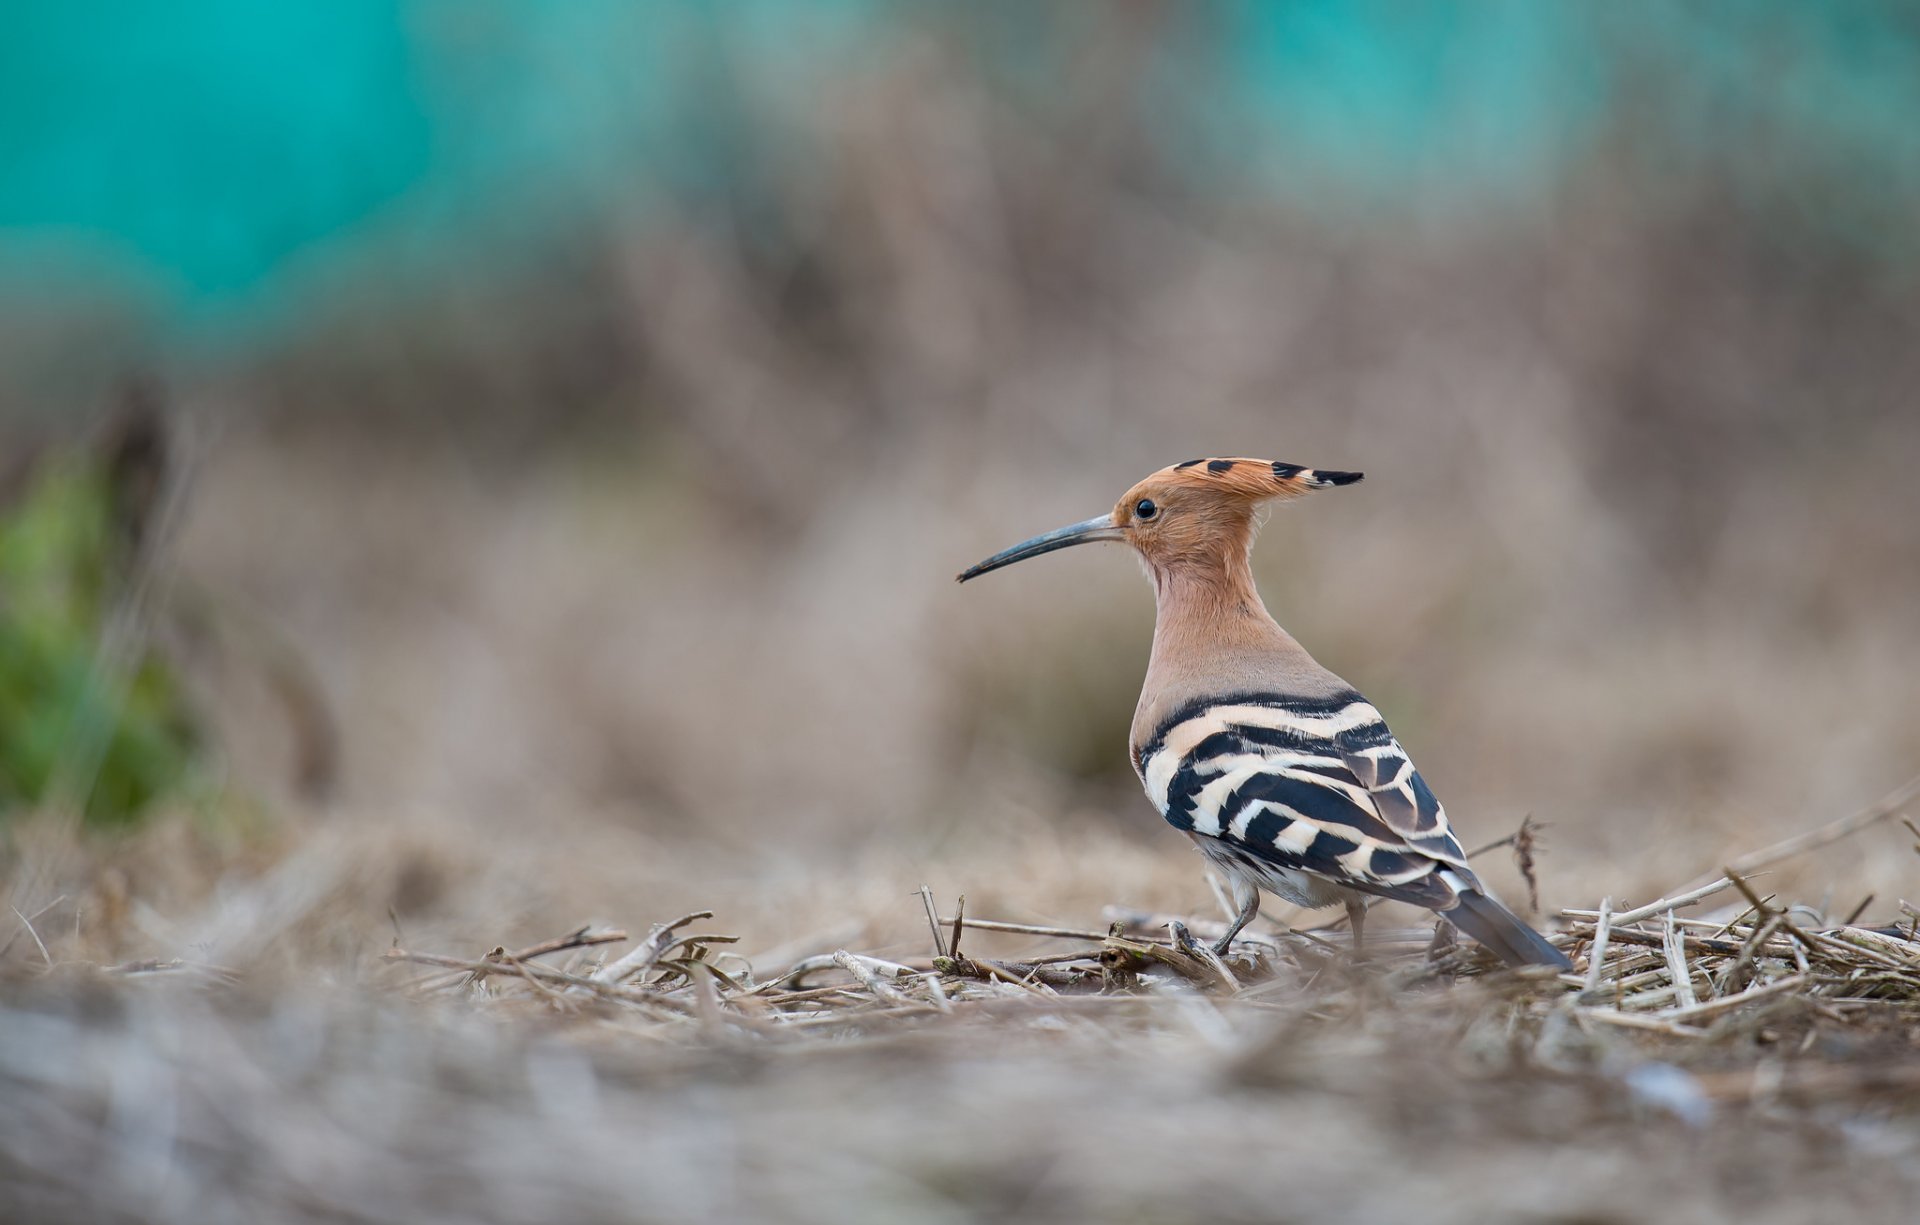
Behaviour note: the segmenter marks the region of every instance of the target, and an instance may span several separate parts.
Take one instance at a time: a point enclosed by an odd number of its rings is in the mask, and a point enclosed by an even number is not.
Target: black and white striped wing
[[[1442,862],[1465,868],[1465,852],[1451,829],[1444,808],[1375,709],[1357,698],[1354,704],[1372,718],[1335,735],[1334,740],[1352,777],[1366,790],[1380,819],[1414,850]]]
[[[1147,793],[1169,823],[1194,835],[1216,839],[1257,860],[1382,895],[1439,907],[1451,906],[1456,888],[1474,881],[1442,808],[1372,706],[1350,692],[1330,699],[1293,699],[1257,694],[1198,703],[1177,713],[1140,752],[1138,762]]]

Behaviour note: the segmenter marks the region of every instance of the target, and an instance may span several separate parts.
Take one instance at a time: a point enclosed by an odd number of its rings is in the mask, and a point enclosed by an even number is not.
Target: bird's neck
[[[1256,692],[1306,696],[1340,691],[1345,684],[1318,665],[1269,613],[1255,587],[1246,552],[1238,550],[1203,565],[1180,565],[1154,570],[1157,612],[1151,657],[1133,727],[1134,748],[1144,745],[1162,722],[1194,700]]]
[[[1154,571],[1157,611],[1150,674],[1191,673],[1221,656],[1237,656],[1249,651],[1298,650],[1298,646],[1272,618],[1256,589],[1246,553],[1240,549],[1199,564],[1184,564]]]

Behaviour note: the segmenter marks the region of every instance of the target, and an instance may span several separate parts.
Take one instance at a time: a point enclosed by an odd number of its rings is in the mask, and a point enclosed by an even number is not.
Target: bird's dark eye
[[[1150,520],[1156,517],[1158,513],[1158,506],[1150,499],[1142,499],[1135,505],[1134,512],[1137,519],[1144,520]]]

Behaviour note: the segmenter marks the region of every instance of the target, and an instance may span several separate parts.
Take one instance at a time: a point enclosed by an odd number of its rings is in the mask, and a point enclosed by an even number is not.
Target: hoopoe
[[[1052,531],[995,554],[957,576],[963,582],[1003,566],[1069,546],[1098,541],[1122,541],[1137,551],[1156,589],[1157,613],[1150,662],[1131,728],[1131,760],[1150,800],[1170,824],[1186,833],[1231,882],[1237,914],[1215,949],[1220,954],[1258,913],[1261,889],[1307,908],[1346,903],[1359,950],[1367,895],[1405,901],[1433,909],[1509,963],[1571,967],[1564,955],[1487,893],[1470,867],[1443,808],[1371,703],[1319,663],[1271,617],[1256,590],[1249,563],[1256,513],[1261,504],[1360,481],[1363,475],[1250,458],[1191,460],[1157,471],[1130,489],[1109,514]]]

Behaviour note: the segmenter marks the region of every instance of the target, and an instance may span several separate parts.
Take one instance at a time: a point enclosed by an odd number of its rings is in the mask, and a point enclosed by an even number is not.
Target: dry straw
[[[1754,888],[1758,870],[1888,819],[1920,793],[1919,777],[1869,809],[1737,859],[1714,879],[1640,906],[1563,910],[1555,943],[1586,964],[1580,974],[1504,970],[1485,952],[1424,929],[1374,932],[1358,968],[1338,923],[1323,929],[1250,933],[1223,959],[1197,940],[1224,930],[1217,920],[1119,913],[1102,929],[1023,924],[966,916],[962,897],[949,917],[938,914],[931,891],[920,889],[932,944],[929,957],[901,962],[833,948],[766,971],[726,951],[731,935],[681,933],[712,913],[700,912],[657,926],[631,951],[603,964],[598,951],[627,937],[585,928],[532,948],[468,958],[395,947],[386,957],[455,971],[405,983],[413,993],[461,996],[574,1012],[609,1009],[630,1023],[756,1041],[821,1034],[870,1033],[991,1005],[1078,1014],[1106,999],[1196,993],[1238,1005],[1336,1011],[1387,986],[1397,994],[1482,977],[1499,984],[1501,1005],[1517,1032],[1539,1033],[1555,1020],[1642,1032],[1698,1044],[1751,1035],[1786,1013],[1840,1027],[1920,1004],[1920,950],[1910,909],[1905,926],[1863,927],[1791,908]],[[962,944],[966,932],[1017,935],[1060,946],[1011,959],[981,956]],[[1511,845],[1531,888],[1535,842],[1530,822],[1514,836],[1481,850]],[[1733,912],[1719,919],[1683,918],[1677,912],[1711,902],[1733,902]]]
[[[1737,1201],[1743,1220],[1916,1219],[1920,1141],[1910,1113],[1920,1082],[1920,952],[1913,910],[1883,927],[1838,920],[1768,895],[1764,866],[1892,816],[1920,791],[1919,779],[1871,810],[1750,856],[1650,903],[1616,901],[1552,916],[1579,972],[1513,971],[1441,931],[1372,924],[1362,959],[1341,927],[1255,930],[1222,959],[1199,943],[1224,929],[1222,918],[1112,912],[1081,927],[997,921],[920,893],[925,955],[881,957],[840,935],[746,959],[702,910],[652,926],[644,935],[590,925],[523,947],[445,952],[395,943],[367,983],[325,986],[317,962],[282,963],[280,934],[317,924],[323,890],[289,888],[292,859],[180,956],[88,965],[42,907],[21,907],[0,1025],[0,1219],[214,1221],[853,1219],[1270,1220],[1284,1203],[1301,1219],[1398,1220],[1413,1202],[1434,1225],[1501,1219],[1722,1219]],[[1507,841],[1520,861],[1538,851],[1530,834]]]

